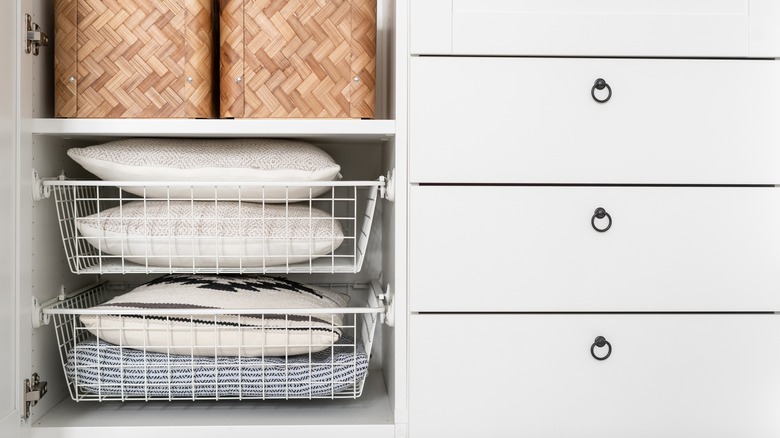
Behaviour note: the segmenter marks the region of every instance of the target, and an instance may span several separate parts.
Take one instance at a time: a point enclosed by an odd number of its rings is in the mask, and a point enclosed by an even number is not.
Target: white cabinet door
[[[424,0],[411,2],[411,50],[412,54],[457,55],[532,55],[697,57],[774,57],[780,54],[779,31],[775,24],[780,18],[780,8],[775,0],[513,0]]]
[[[593,311],[780,311],[780,189],[772,187],[567,187],[545,186],[413,186],[410,191],[409,222],[409,293],[411,310],[420,312]],[[606,210],[603,218],[594,217],[598,207]]]
[[[780,315],[719,314],[613,315],[596,314],[444,315],[412,315],[410,323],[410,438],[467,437],[689,438],[777,438],[780,433]],[[598,335],[610,343],[611,353],[606,360],[595,360],[590,349]],[[593,347],[594,355],[604,358],[609,350],[607,345]]]
[[[17,2],[13,1],[10,6],[0,17],[0,63],[0,108],[0,283],[0,351],[0,432],[0,436],[7,438],[18,437],[21,433],[19,407],[19,382],[16,370],[17,362],[16,349],[17,331],[17,309],[16,264],[17,258],[15,237],[16,233],[15,209],[18,188],[16,182],[17,116],[18,107],[17,90],[17,69],[21,48],[18,36],[20,29],[18,22],[22,21],[17,9]]]
[[[780,183],[780,71],[780,61],[703,60],[441,57],[411,58],[409,148],[411,182],[466,183],[765,184]],[[594,89],[598,78],[607,82],[602,90]],[[593,98],[605,100],[611,89],[611,99],[601,104]]]

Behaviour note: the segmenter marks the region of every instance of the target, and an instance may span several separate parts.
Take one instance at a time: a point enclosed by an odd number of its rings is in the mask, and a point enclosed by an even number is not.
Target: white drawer
[[[567,0],[416,0],[411,2],[411,50],[412,54],[459,55],[538,55],[703,57],[775,57],[780,54],[780,29],[776,24],[780,19],[780,3],[775,0],[603,0],[599,1]]]
[[[596,187],[512,186],[411,186],[409,206],[409,289],[412,312],[470,311],[778,311],[780,305],[780,187]],[[601,207],[611,216],[611,226],[605,233],[594,230],[608,226],[607,217],[592,219],[596,209]]]
[[[683,315],[574,315],[412,315],[410,323],[410,407],[409,427],[411,438],[444,437],[499,437],[698,438],[775,438],[780,435],[780,316],[737,314]],[[612,347],[611,355],[603,362],[593,358],[590,351],[596,336],[603,336]],[[608,348],[594,348],[595,355],[604,356]]]
[[[411,59],[410,102],[410,177],[412,182],[557,183],[780,184],[780,178],[780,61],[517,58],[468,58],[420,57]],[[612,92],[610,100],[598,104],[591,93],[597,79],[604,79]],[[593,92],[598,100],[607,97],[607,87]]]

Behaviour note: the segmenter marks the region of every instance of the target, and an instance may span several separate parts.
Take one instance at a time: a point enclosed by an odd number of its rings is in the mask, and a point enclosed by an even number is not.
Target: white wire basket
[[[376,181],[361,182],[251,183],[209,183],[85,181],[73,180],[43,180],[44,194],[54,193],[63,244],[71,271],[78,274],[143,273],[357,273],[362,267],[380,191],[384,189],[384,177]]]
[[[103,401],[316,399],[356,398],[361,396],[367,373],[377,321],[385,309],[378,284],[330,284],[326,286],[337,292],[347,293],[361,305],[357,307],[321,309],[241,309],[239,314],[229,309],[131,309],[125,310],[92,308],[113,297],[130,290],[129,286],[103,283],[43,305],[41,312],[45,323],[53,321],[65,377],[72,399],[78,401]],[[239,333],[241,344],[236,355],[224,355],[217,352],[226,345],[213,345],[213,354],[202,354],[204,345],[198,340],[189,345],[178,343],[179,354],[160,352],[151,345],[112,344],[103,340],[81,322],[81,317],[155,320],[146,327],[167,326],[167,330],[187,330],[194,331],[213,330],[215,334],[225,329],[225,317],[235,318],[236,324],[228,330]],[[242,319],[295,319],[295,330],[305,329],[307,317],[312,327],[322,328],[322,321],[332,321],[329,329],[340,333],[339,339],[327,346],[313,342],[306,352],[293,355],[242,355],[241,351],[250,351],[254,346],[246,339],[256,339],[275,329],[242,323]],[[181,348],[199,348],[199,354],[181,354]],[[142,338],[153,338],[145,333],[141,333]]]

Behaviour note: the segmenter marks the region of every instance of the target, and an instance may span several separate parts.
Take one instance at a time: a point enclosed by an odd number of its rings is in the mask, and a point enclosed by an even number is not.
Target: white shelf
[[[43,118],[32,120],[32,134],[57,136],[67,138],[118,137],[250,137],[301,138],[315,141],[320,140],[383,141],[395,136],[395,120],[323,119],[66,119]]]
[[[255,438],[261,436],[336,438],[363,437],[394,438],[393,416],[381,370],[370,370],[362,396],[355,400],[223,401],[213,402],[136,402],[76,403],[68,398],[31,425],[31,438],[60,438],[64,436],[77,436],[81,438],[137,438],[140,434],[145,438],[169,438],[173,436],[186,436],[194,438],[222,436]]]

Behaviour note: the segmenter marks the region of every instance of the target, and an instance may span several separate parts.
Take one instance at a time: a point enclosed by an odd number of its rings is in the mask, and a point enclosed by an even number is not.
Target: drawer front
[[[464,58],[426,57],[411,59],[410,104],[410,177],[412,182],[555,183],[771,184],[780,182],[780,82],[780,61],[591,59],[536,58]],[[599,77],[609,85],[600,90],[593,88]],[[604,100],[611,89],[611,99],[601,104],[593,98]]]
[[[413,186],[410,193],[409,256],[410,306],[413,312],[453,311],[780,311],[780,189],[765,187],[572,187],[526,186]],[[610,217],[593,218],[598,207],[603,208]]]
[[[780,323],[780,316],[739,314],[701,315],[412,315],[410,323],[410,437],[550,437],[649,438],[666,437],[751,438],[780,436]],[[611,346],[611,355],[601,362],[590,355],[596,336],[603,336]],[[599,358],[607,354],[607,347],[592,349]]]
[[[780,54],[780,32],[775,24],[780,18],[780,8],[775,0],[610,0],[602,1],[560,0],[426,0],[411,2],[411,50],[413,54],[458,55],[538,55],[712,57],[774,57]]]

